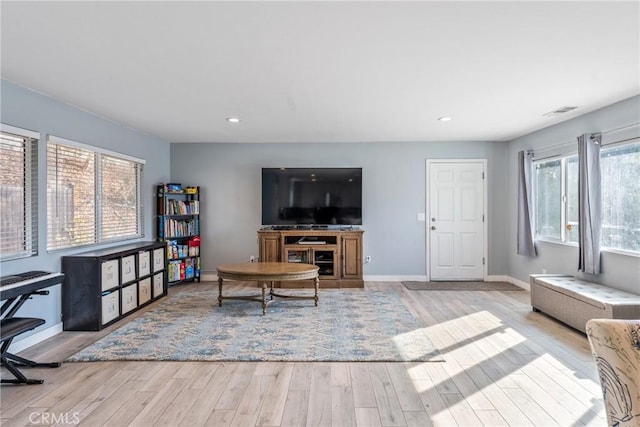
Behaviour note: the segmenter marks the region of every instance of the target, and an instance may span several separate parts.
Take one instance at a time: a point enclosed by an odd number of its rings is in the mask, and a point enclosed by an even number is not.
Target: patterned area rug
[[[424,282],[408,281],[406,282],[402,282],[405,287],[410,290],[419,290],[460,291],[523,291],[524,289],[507,282],[495,282],[473,281],[434,282]]]
[[[217,304],[217,291],[181,292],[165,300],[161,304],[72,356],[66,361],[147,360],[203,361],[442,361],[441,355],[431,342],[427,334],[393,291],[320,289],[320,303],[316,308],[311,300],[289,300],[277,299],[269,305],[264,316],[259,302],[226,300],[221,308]],[[286,290],[291,293],[301,291]]]

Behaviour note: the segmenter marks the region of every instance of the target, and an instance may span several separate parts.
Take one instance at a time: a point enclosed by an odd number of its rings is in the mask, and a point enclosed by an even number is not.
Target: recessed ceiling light
[[[443,116],[436,119],[439,121],[450,121],[451,119],[452,118],[447,116]]]
[[[240,119],[236,117],[228,117],[226,120],[230,123],[239,123],[240,121]]]

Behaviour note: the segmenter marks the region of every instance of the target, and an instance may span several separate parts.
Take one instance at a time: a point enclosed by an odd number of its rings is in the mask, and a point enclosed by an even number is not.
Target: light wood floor
[[[0,387],[0,422],[1,426],[71,424],[90,426],[160,425],[175,426],[219,425],[254,426],[516,426],[607,426],[596,370],[585,336],[531,310],[528,292],[477,292],[409,291],[397,282],[367,282],[365,289],[343,290],[347,292],[364,292],[368,289],[393,288],[424,327],[447,361],[438,363],[279,363],[273,362],[115,362],[67,363],[57,369],[29,369],[29,377],[45,379],[44,385]],[[99,333],[65,332],[26,350],[22,355],[43,361],[62,360],[129,320],[124,320]],[[178,292],[215,287],[212,282],[171,287],[170,296]]]

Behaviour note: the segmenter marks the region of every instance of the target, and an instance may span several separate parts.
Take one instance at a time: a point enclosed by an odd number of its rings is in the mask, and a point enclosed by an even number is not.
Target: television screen
[[[362,225],[362,168],[262,168],[262,225]]]

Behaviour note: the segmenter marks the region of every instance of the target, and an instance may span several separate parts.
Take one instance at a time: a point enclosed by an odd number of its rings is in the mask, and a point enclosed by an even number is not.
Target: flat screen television
[[[262,226],[299,226],[362,225],[362,168],[262,168]]]

